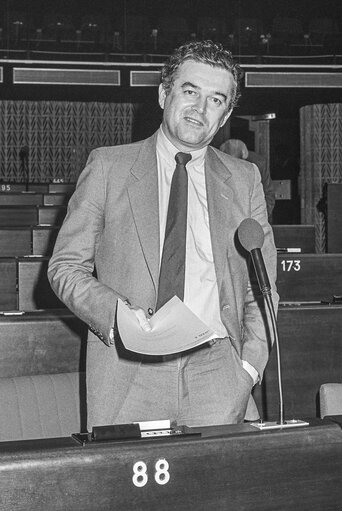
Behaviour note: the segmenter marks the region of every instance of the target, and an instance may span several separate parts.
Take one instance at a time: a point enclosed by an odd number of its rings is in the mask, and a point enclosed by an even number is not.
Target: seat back
[[[342,415],[342,383],[327,383],[322,385],[321,385],[319,393],[320,401],[320,414],[321,418],[331,415]]]
[[[26,376],[7,378],[0,378],[0,441],[21,440],[44,438],[64,437],[84,430],[85,420],[85,373],[73,373],[64,373]]]

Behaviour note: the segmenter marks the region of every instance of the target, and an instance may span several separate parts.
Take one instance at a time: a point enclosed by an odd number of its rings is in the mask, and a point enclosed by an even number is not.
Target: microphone
[[[28,191],[29,183],[30,179],[29,158],[29,147],[27,146],[22,146],[19,152],[19,156],[21,161],[22,171],[26,176],[26,191]]]
[[[23,160],[28,159],[29,155],[29,148],[28,146],[24,146],[20,149],[19,154],[19,158]]]
[[[260,224],[255,220],[251,218],[247,218],[242,221],[238,229],[238,235],[241,245],[250,253],[255,270],[260,290],[263,295],[271,295],[271,287],[261,250],[264,240],[264,233]]]
[[[240,224],[238,228],[238,237],[242,246],[246,251],[250,252],[258,282],[259,287],[261,292],[264,297],[269,310],[273,329],[276,348],[277,360],[277,373],[278,383],[279,405],[279,417],[278,422],[265,422],[263,421],[256,423],[251,424],[261,430],[309,425],[303,421],[294,419],[289,421],[284,421],[284,406],[282,384],[281,361],[279,339],[275,312],[271,295],[271,287],[261,250],[264,242],[264,233],[260,224],[255,220],[251,218],[246,218]]]

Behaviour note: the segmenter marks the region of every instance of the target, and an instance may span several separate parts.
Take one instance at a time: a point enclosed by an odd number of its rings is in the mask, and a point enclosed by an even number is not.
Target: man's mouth
[[[187,116],[183,118],[187,121],[187,122],[196,126],[202,127],[203,126],[203,122],[199,120],[192,117]]]

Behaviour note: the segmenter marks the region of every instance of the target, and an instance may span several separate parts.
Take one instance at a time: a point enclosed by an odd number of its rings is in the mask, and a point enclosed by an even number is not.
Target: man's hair
[[[164,89],[167,95],[173,86],[176,75],[178,69],[185,61],[189,60],[228,70],[232,74],[234,81],[234,86],[229,106],[229,109],[235,107],[240,96],[240,86],[239,82],[242,75],[240,66],[234,62],[231,52],[227,50],[219,43],[215,43],[209,39],[202,41],[196,41],[187,43],[177,48],[165,63],[161,72],[161,81]]]

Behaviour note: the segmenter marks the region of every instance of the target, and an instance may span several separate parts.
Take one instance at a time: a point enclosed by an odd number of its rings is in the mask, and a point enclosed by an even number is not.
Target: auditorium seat
[[[320,401],[320,414],[321,418],[331,415],[342,415],[342,383],[326,383],[321,385],[319,393]]]
[[[22,311],[31,311],[39,309],[56,309],[65,307],[52,290],[47,277],[47,271],[49,258],[42,256],[32,256],[28,257],[18,258],[18,309]]]
[[[34,225],[61,225],[64,219],[66,212],[66,206],[38,206],[38,222]]]
[[[255,52],[258,50],[258,46],[260,42],[260,37],[263,32],[263,28],[262,21],[257,18],[239,18],[235,20],[234,29],[234,36],[236,40],[235,45],[236,45],[235,49],[240,53],[244,50],[251,52],[251,51]]]
[[[303,28],[301,20],[293,17],[279,16],[274,18],[272,22],[271,35],[271,43],[272,47],[275,47],[275,50],[279,50],[280,52],[289,50],[290,46],[297,45],[304,45],[305,41]]]
[[[85,377],[84,373],[73,372],[75,373],[66,373],[26,376],[9,378],[0,378],[0,441],[8,441],[45,438],[52,438],[69,436],[73,433],[77,433],[85,428]]]
[[[22,313],[17,311],[0,313],[0,378],[8,377],[29,376],[37,374],[53,374],[68,372],[85,372],[86,356],[87,325],[70,312],[67,308],[56,310],[42,310]]]
[[[28,227],[24,228],[16,227],[7,227],[5,228],[0,228],[0,257],[11,257],[31,255],[32,251],[31,229]]]
[[[190,30],[187,21],[184,17],[180,16],[160,16],[157,23],[158,29],[158,47],[160,51],[170,52],[176,47],[186,42],[190,37]]]
[[[226,38],[227,34],[227,28],[225,19],[221,17],[206,17],[200,16],[197,20],[197,34],[199,38],[205,39],[209,39],[220,42]]]
[[[32,255],[40,255],[47,256],[52,254],[54,246],[59,230],[59,226],[37,226],[32,228]]]
[[[44,194],[43,198],[43,202],[45,206],[54,206],[67,205],[68,202],[71,194],[52,192],[54,193],[50,193]]]
[[[32,205],[30,206],[12,206],[14,205],[2,206],[0,204],[0,226],[6,227],[11,226],[26,226],[37,225],[38,221],[38,211],[37,206]]]
[[[82,17],[80,25],[80,35],[79,46],[80,50],[91,51],[105,51],[109,40],[109,35],[112,31],[109,19],[105,16],[100,14],[97,15],[93,14],[91,15],[87,14]]]
[[[11,206],[38,205],[43,205],[43,195],[39,193],[31,192],[5,192],[0,194],[0,206],[6,206],[13,205]]]
[[[17,310],[17,264],[15,258],[0,258],[0,276],[1,274],[0,283],[0,310],[2,311]]]
[[[336,49],[336,40],[342,36],[339,32],[338,26],[335,19],[327,17],[321,17],[319,18],[312,18],[309,23],[309,29],[310,43],[314,45],[319,45],[323,47],[327,51]]]

